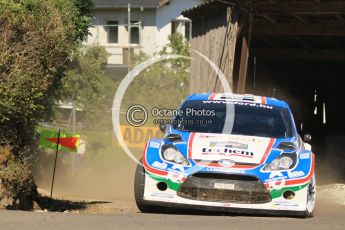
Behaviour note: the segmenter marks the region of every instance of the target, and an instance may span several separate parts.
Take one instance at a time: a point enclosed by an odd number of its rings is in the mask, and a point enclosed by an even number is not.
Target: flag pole
[[[55,176],[56,168],[57,160],[58,152],[60,141],[60,135],[61,131],[59,128],[58,135],[56,148],[55,159],[54,166],[53,175],[51,187],[50,198],[52,198],[54,184]]]

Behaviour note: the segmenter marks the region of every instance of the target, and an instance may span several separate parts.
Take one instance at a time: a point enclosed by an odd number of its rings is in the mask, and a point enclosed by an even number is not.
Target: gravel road
[[[315,217],[306,219],[298,218],[272,217],[238,216],[202,215],[192,214],[185,215],[177,214],[143,214],[138,212],[135,208],[123,209],[119,212],[105,215],[87,214],[65,213],[42,212],[38,213],[36,212],[0,211],[0,230],[62,230],[95,230],[138,229],[162,230],[177,229],[199,230],[208,229],[227,229],[264,230],[277,229],[282,230],[289,229],[294,230],[298,229],[309,230],[325,230],[323,229],[341,230],[345,229],[345,206],[326,203],[318,203]]]

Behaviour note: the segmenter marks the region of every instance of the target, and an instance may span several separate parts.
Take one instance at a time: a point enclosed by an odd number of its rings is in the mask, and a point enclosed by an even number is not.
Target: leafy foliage
[[[71,2],[73,2],[77,10],[74,17],[74,23],[75,27],[76,35],[79,40],[84,40],[88,34],[88,29],[90,25],[91,21],[92,14],[95,6],[93,0],[75,0]]]
[[[37,192],[29,167],[27,157],[32,153],[31,148],[35,135],[35,126],[46,116],[50,114],[57,91],[61,84],[61,80],[70,62],[70,58],[78,46],[81,39],[87,35],[87,28],[89,24],[89,16],[92,9],[92,0],[0,0],[0,137],[0,205],[6,206],[11,205],[16,208],[28,209]]]
[[[63,85],[62,92],[66,100],[70,101],[75,100],[78,107],[82,108],[84,115],[84,123],[91,125],[93,121],[95,121],[100,113],[104,115],[104,111],[110,108],[109,102],[109,98],[112,98],[113,89],[111,87],[114,83],[105,75],[104,68],[107,62],[108,54],[104,47],[98,46],[87,48],[84,52],[79,52],[73,63],[73,68],[67,72],[67,76],[63,80]]]
[[[29,169],[28,162],[26,159],[19,159],[14,157],[11,153],[11,148],[8,146],[0,146],[0,207],[7,207],[18,208],[26,210],[30,210],[32,207],[32,201],[37,198],[36,186],[34,182],[32,174]]]
[[[13,151],[18,152],[30,143],[32,139],[34,126],[51,111],[54,96],[70,60],[71,55],[79,43],[79,39],[87,34],[88,16],[91,5],[82,6],[82,0],[56,0],[0,0],[0,115],[0,144],[6,143],[14,146]]]
[[[189,83],[189,74],[190,60],[186,58],[180,58],[160,62],[150,67],[141,73],[133,82],[126,93],[125,102],[125,107],[134,104],[132,103],[145,105],[149,109],[154,107],[169,108],[176,108],[189,93],[188,85]],[[169,36],[169,44],[165,46],[159,55],[172,54],[189,57],[190,48],[188,43],[184,41],[183,37],[177,33]],[[135,57],[133,65],[138,64],[143,61],[148,59],[149,57],[143,54],[140,54]]]

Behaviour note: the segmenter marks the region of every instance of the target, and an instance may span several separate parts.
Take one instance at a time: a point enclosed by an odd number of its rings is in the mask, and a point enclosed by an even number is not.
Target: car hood
[[[216,161],[228,159],[240,163],[259,164],[263,164],[270,152],[274,143],[275,139],[273,138],[237,135],[221,134],[192,133],[189,138],[188,145],[188,158],[195,160],[210,161]]]

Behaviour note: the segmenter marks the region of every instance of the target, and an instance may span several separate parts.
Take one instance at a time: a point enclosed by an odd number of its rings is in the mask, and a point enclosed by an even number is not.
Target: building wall
[[[161,7],[156,9],[151,8],[137,9],[131,9],[131,20],[137,20],[142,22],[142,25],[140,35],[140,44],[136,45],[130,45],[131,49],[136,53],[143,52],[150,55],[160,51],[169,42],[168,37],[172,31],[171,22],[176,19],[183,20],[190,20],[181,15],[182,11],[192,7],[200,3],[203,0],[191,0],[187,1],[183,0],[171,0],[170,4]],[[128,44],[128,32],[126,28],[128,21],[128,13],[127,8],[119,8],[115,9],[96,9],[90,31],[91,35],[89,35],[87,40],[83,43],[85,46],[98,45],[104,46],[110,54],[108,61],[108,64],[126,64],[127,60],[126,60]],[[108,35],[108,28],[106,25],[108,20],[118,21],[119,25],[118,28],[119,40],[117,44],[107,43]]]
[[[171,24],[172,20],[178,19],[179,20],[191,20],[181,15],[182,12],[187,9],[192,8],[202,2],[202,0],[187,0],[189,1],[181,0],[171,0],[170,4],[158,8],[156,17],[157,33],[157,47],[156,47],[158,50],[162,48],[167,44],[169,43],[168,37],[171,33],[172,27],[171,29]]]
[[[87,40],[83,44],[87,46],[94,45],[99,45],[104,46],[111,55],[108,60],[108,64],[124,64],[123,56],[129,45],[128,38],[128,32],[127,27],[128,21],[128,13],[127,9],[111,9],[107,10],[96,10],[90,31],[91,35],[89,35]],[[156,11],[155,9],[145,9],[142,11],[139,9],[131,9],[131,21],[139,21],[143,24],[140,29],[140,44],[131,44],[130,47],[137,53],[140,51],[150,54],[155,53],[155,48],[157,29],[155,25]],[[107,21],[111,20],[119,22],[118,31],[118,43],[108,43],[108,32]]]
[[[211,15],[201,17],[196,11],[190,16],[193,22],[192,39],[191,43],[192,49],[196,50],[212,60],[220,69],[226,77],[229,83],[230,87],[232,87],[233,77],[233,69],[235,57],[235,50],[237,38],[238,24],[233,18],[232,9],[229,7],[220,7],[218,9],[214,7]],[[223,88],[217,75],[218,75],[206,61],[194,52],[191,53],[192,59],[191,65],[190,86],[190,93],[216,92],[222,92]]]

